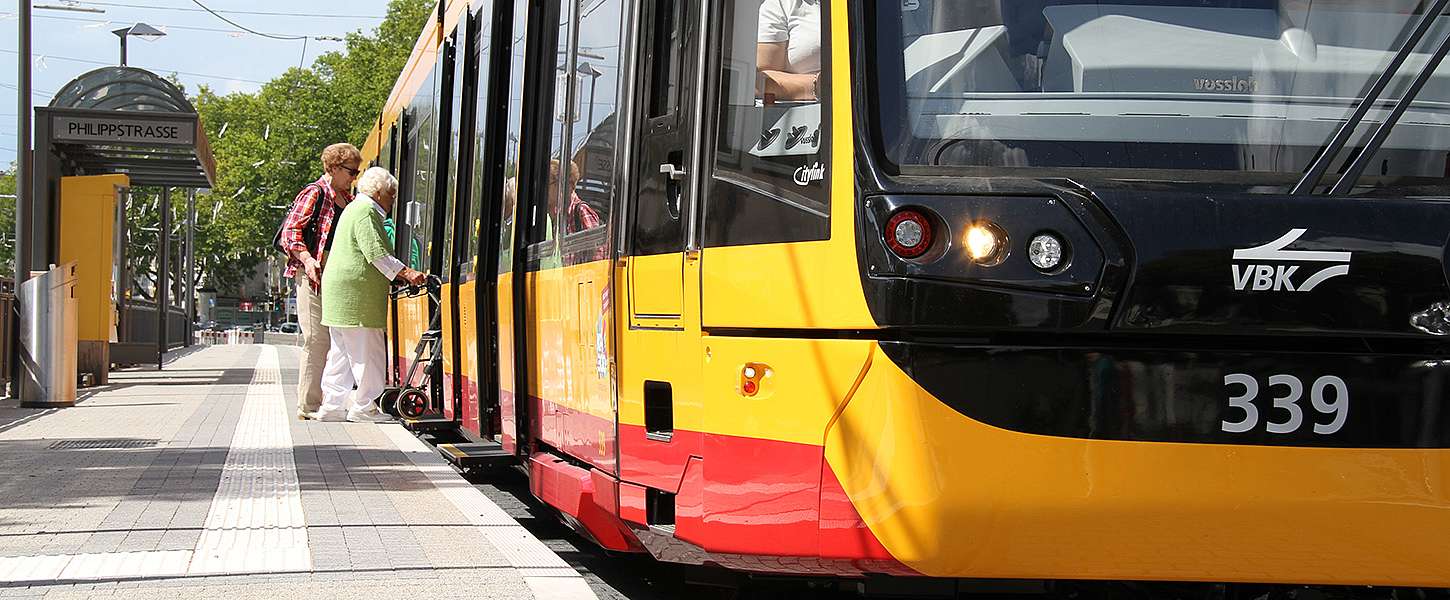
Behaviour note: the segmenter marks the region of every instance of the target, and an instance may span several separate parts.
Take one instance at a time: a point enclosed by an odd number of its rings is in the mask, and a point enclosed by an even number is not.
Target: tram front
[[[1450,40],[1447,0],[974,0],[853,3],[861,108],[861,275],[872,317],[887,331],[879,364],[841,416],[826,456],[870,530],[894,558],[925,575],[964,577],[1151,579],[1450,586],[1450,359],[1446,248],[1450,233],[1450,70],[1440,64]]]

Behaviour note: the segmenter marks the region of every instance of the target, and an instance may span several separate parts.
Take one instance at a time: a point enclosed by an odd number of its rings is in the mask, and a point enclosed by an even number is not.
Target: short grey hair
[[[358,191],[370,197],[376,198],[386,190],[396,193],[398,188],[398,180],[388,170],[382,167],[374,166],[367,169],[359,178],[357,183]]]

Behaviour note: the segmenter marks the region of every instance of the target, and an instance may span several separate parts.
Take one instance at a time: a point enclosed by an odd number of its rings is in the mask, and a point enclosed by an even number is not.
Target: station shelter
[[[193,239],[196,190],[214,186],[215,163],[196,110],[177,86],[152,72],[134,67],[115,66],[96,69],[76,78],[59,91],[48,106],[35,108],[35,159],[30,203],[17,213],[21,228],[15,257],[33,273],[76,260],[78,372],[104,384],[112,364],[160,364],[166,350],[192,344],[195,311]],[[185,211],[177,210],[173,193],[187,192]]]

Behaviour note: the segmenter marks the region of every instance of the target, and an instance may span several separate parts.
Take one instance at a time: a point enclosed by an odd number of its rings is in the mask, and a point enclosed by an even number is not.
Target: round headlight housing
[[[909,207],[895,213],[887,222],[883,232],[886,243],[890,250],[901,258],[914,259],[923,256],[932,247],[933,233],[931,221],[923,212]]]
[[[1034,235],[1028,243],[1028,257],[1033,266],[1044,272],[1056,270],[1062,266],[1067,256],[1067,247],[1065,242],[1056,234],[1049,232],[1043,232]]]

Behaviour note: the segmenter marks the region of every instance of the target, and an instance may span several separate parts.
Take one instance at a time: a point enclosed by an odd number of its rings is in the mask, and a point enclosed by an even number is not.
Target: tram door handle
[[[671,218],[677,221],[681,216],[681,182],[686,178],[687,172],[676,163],[668,162],[659,165],[659,173],[666,176],[666,208]]]

